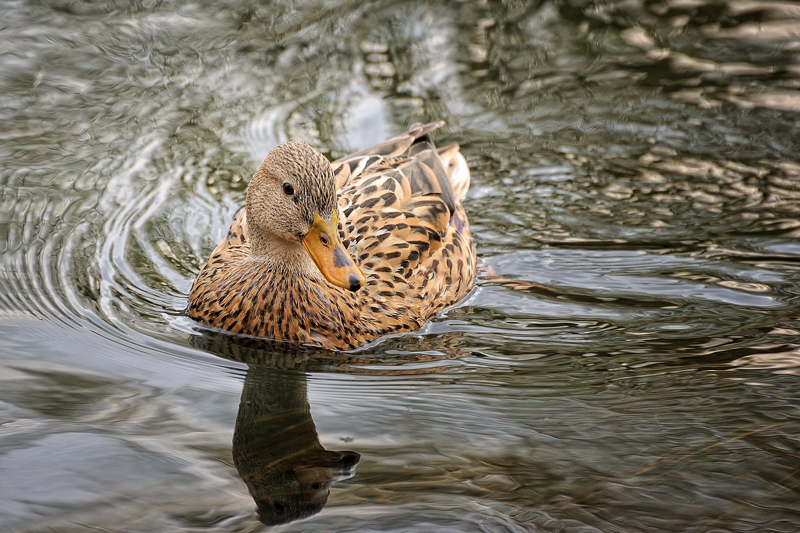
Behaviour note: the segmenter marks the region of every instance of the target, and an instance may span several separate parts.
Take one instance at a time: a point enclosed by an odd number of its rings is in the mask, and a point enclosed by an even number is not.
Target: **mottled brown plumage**
[[[407,133],[331,164],[320,154],[304,143],[287,143],[271,151],[249,185],[246,209],[237,215],[227,235],[198,274],[190,293],[188,315],[197,321],[235,333],[337,349],[352,349],[387,334],[416,330],[439,311],[463,298],[475,283],[476,255],[461,202],[469,185],[469,171],[456,145],[436,150],[428,134],[443,123],[413,126]],[[366,277],[360,289],[352,291],[342,287],[359,287],[354,278],[355,265],[343,265],[347,254],[333,257],[330,269],[350,268],[348,277],[334,283],[306,245],[317,223],[333,224],[336,219],[342,244]],[[287,182],[294,193],[287,195]]]

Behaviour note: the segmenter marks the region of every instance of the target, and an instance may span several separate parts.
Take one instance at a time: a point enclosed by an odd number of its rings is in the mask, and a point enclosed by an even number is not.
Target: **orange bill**
[[[311,230],[302,240],[303,245],[322,274],[330,283],[354,291],[359,289],[365,284],[365,276],[346,251],[339,237],[337,216],[335,212],[330,222],[324,220],[315,212],[315,218]]]

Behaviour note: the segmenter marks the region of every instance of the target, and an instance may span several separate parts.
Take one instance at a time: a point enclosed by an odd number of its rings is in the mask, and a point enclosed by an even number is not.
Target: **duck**
[[[353,350],[386,336],[418,330],[435,315],[464,298],[475,285],[477,255],[463,203],[470,184],[470,169],[457,143],[437,149],[430,134],[445,123],[412,124],[405,133],[332,162],[310,145],[294,140],[272,148],[249,182],[244,208],[236,215],[224,239],[218,244],[193,281],[187,311],[189,317],[205,326],[233,334],[332,350]]]

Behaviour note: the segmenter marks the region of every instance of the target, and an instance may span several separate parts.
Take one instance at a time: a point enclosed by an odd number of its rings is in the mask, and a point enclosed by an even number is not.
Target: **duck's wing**
[[[426,124],[413,124],[407,132],[374,146],[349,155],[332,163],[337,190],[341,190],[351,181],[364,173],[367,169],[376,168],[403,155],[408,151],[409,160],[414,156],[426,165],[415,169],[408,168],[413,173],[409,177],[412,182],[412,190],[422,194],[444,194],[449,207],[454,207],[454,198],[463,199],[469,186],[470,175],[467,165],[456,144],[436,149],[428,134],[444,125],[443,120]],[[432,175],[427,172],[426,168],[433,171]]]
[[[360,167],[363,170],[362,162],[366,159],[375,156],[386,158],[390,158],[399,156],[405,153],[413,143],[417,139],[444,125],[444,121],[431,122],[433,123],[423,124],[419,123],[412,125],[406,133],[400,135],[387,140],[369,148],[350,154],[333,162],[336,176],[336,169],[342,164],[347,162],[348,168],[339,171],[346,171],[350,174],[358,174],[356,169]],[[337,176],[337,185],[340,179]]]
[[[338,161],[334,167],[342,184],[339,203],[342,213],[344,242],[350,252],[368,275],[368,292],[377,292],[376,299],[391,308],[415,305],[422,308],[418,316],[427,317],[466,294],[474,281],[475,259],[474,248],[470,239],[467,220],[461,204],[462,195],[469,183],[469,173],[457,146],[438,150],[428,134],[442,123],[433,123],[426,125],[415,125],[406,134]],[[458,179],[458,196],[452,183],[453,175]]]

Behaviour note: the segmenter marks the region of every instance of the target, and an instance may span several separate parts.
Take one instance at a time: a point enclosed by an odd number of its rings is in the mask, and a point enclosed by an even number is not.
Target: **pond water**
[[[434,531],[637,532],[800,532],[800,6],[779,0],[444,1],[122,2],[0,0],[0,481],[0,531]],[[474,177],[466,205],[482,266],[475,291],[420,331],[353,353],[279,350],[205,332],[182,314],[192,279],[242,204],[249,177],[271,146],[290,139],[308,141],[333,159],[403,131],[410,123],[443,119],[436,143],[460,142]]]

